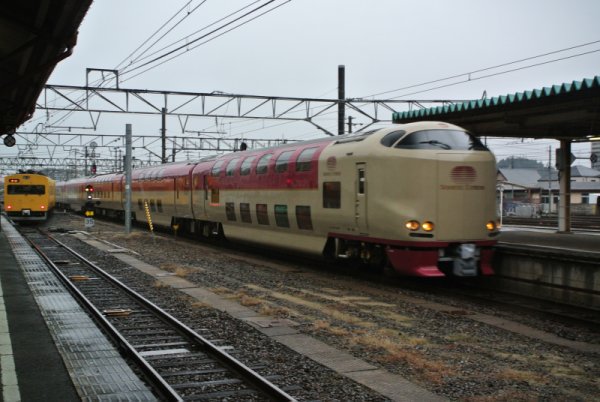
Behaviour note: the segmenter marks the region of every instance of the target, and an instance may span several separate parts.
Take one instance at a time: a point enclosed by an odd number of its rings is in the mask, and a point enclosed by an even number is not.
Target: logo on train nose
[[[462,184],[466,184],[474,182],[476,180],[477,176],[476,172],[474,168],[470,166],[457,166],[452,169],[450,174],[452,181],[456,183]]]

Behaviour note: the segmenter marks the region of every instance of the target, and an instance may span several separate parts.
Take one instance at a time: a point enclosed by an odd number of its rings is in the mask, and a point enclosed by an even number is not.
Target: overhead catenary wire
[[[414,88],[445,81],[466,76],[471,76],[475,74],[511,65],[522,63],[526,61],[532,60],[580,48],[589,46],[600,43],[600,39],[594,41],[588,42],[553,51],[508,62],[472,71],[443,78],[433,80],[417,84],[415,84],[392,90],[390,90],[360,97],[363,98],[368,98],[401,91]],[[543,64],[563,60],[567,58],[577,57],[583,55],[600,51],[599,49],[591,52],[586,52],[568,57],[564,58],[560,58]],[[494,76],[494,74],[490,74],[476,79]],[[516,70],[510,70],[507,72],[518,71]],[[542,65],[540,64],[535,64],[531,66]],[[472,79],[463,82],[473,81]]]
[[[190,0],[162,25],[155,31],[134,50],[119,63],[114,69],[119,69],[121,65],[125,63],[128,59],[132,58],[135,54],[174,19],[187,7],[195,0]],[[204,0],[192,10],[190,11],[165,33],[148,47],[145,51],[139,54],[135,59],[131,60],[131,63],[135,61],[145,53],[169,33],[182,22],[207,1],[208,0]]]
[[[240,8],[233,12],[232,12],[225,16],[220,18],[213,22],[189,34],[158,49],[146,55],[135,60],[136,62],[140,62],[149,58],[165,50],[182,42],[187,41],[191,37],[201,32],[206,30],[211,27],[241,12],[262,0],[256,0],[243,7]],[[190,42],[185,42],[186,47]]]
[[[292,0],[288,0],[283,3],[256,16],[222,33],[191,48],[190,48],[185,52],[190,51],[221,36],[250,22],[274,10],[291,1]],[[188,47],[190,43],[193,43],[206,37],[213,33],[215,33],[233,23],[259,10],[265,6],[277,0],[271,0],[266,3],[231,21],[203,36],[195,39],[194,41],[188,43],[178,48]],[[213,25],[219,21],[222,21],[227,18],[238,13],[243,10],[256,3],[261,0],[257,0],[241,8],[225,17],[221,18],[216,22],[196,32],[199,32]],[[122,81],[126,81],[142,74],[168,61],[185,54],[184,52],[168,59],[137,74]],[[71,110],[52,124],[57,124],[65,120],[72,112]],[[95,83],[106,84],[115,78],[112,78],[107,81],[97,80]],[[84,102],[85,98],[74,101],[78,104]],[[178,11],[175,15],[179,14],[181,10],[192,2],[188,2],[183,8]],[[206,2],[204,1],[192,11],[196,10],[200,6]],[[133,70],[125,71],[123,73],[124,75]],[[152,62],[150,62],[143,64],[146,65]],[[160,31],[161,27],[156,31]],[[162,25],[165,26],[168,22]],[[159,57],[164,57],[165,55]],[[133,69],[140,68],[137,67]],[[172,20],[172,16],[170,20]]]
[[[232,24],[254,13],[277,0],[270,0],[265,3],[253,9],[215,29],[199,37],[172,50],[166,52],[138,66],[128,69],[126,68],[123,74],[127,74],[142,68],[158,61],[169,56],[178,51],[190,46],[190,45],[208,37],[209,36],[214,34]],[[263,13],[256,17],[237,26],[232,29],[225,32],[226,33],[255,19],[265,14]],[[284,3],[276,7],[277,8],[292,0],[289,0]],[[171,60],[176,57],[172,57],[166,61]],[[191,50],[199,46],[194,46]],[[208,41],[201,43],[204,44],[208,42]],[[221,33],[218,37],[223,35]],[[273,11],[270,10],[266,12]]]

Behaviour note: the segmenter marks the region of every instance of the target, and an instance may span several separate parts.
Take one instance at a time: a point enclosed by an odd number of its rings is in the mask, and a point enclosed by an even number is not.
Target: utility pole
[[[338,135],[344,135],[345,113],[345,65],[339,65],[338,68]]]
[[[131,195],[132,173],[132,124],[126,124],[126,140],[125,171],[126,175],[125,180],[125,228],[126,235],[127,234],[131,233]]]
[[[551,171],[552,161],[552,148],[550,144],[549,148],[549,152],[548,173],[548,195],[549,199],[548,206],[549,204],[548,210],[548,214],[551,214],[552,210],[552,193],[551,186],[552,180],[551,175],[552,169]]]
[[[162,125],[161,130],[162,150],[161,163],[167,163],[166,150],[166,117],[167,109],[162,107],[161,111],[161,115]]]

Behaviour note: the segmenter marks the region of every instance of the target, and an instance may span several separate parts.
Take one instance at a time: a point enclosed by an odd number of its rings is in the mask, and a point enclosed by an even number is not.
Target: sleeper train
[[[132,219],[144,220],[147,209],[154,225],[172,226],[200,237],[223,236],[230,240],[320,255],[334,259],[354,259],[373,266],[388,264],[401,274],[430,277],[450,275],[469,276],[494,274],[491,266],[492,248],[499,233],[495,193],[496,168],[494,156],[476,137],[457,126],[440,122],[418,122],[366,132],[283,145],[275,148],[242,151],[192,162],[175,163],[133,170],[132,178]],[[96,215],[123,216],[125,177],[119,173],[79,179],[57,184],[57,200],[61,205],[79,210],[85,207],[86,189],[93,190],[93,202]]]
[[[55,205],[55,181],[52,179],[38,172],[24,172],[4,177],[4,208],[6,215],[14,221],[45,221]]]

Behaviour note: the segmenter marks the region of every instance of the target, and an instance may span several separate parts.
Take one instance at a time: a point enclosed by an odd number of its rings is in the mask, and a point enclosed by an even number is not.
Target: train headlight
[[[8,204],[10,205],[6,205],[6,209],[9,210],[13,209],[12,208],[12,205]]]
[[[40,209],[44,210],[46,208],[43,204],[42,206],[41,204]]]
[[[415,231],[419,229],[420,225],[420,224],[418,221],[414,220],[410,220],[405,223],[405,227],[409,230],[411,231]]]
[[[429,232],[433,231],[435,227],[434,223],[429,221],[425,221],[421,226],[424,231]]]
[[[492,231],[496,230],[497,226],[496,222],[492,221],[488,221],[486,224],[486,228],[488,231]]]

